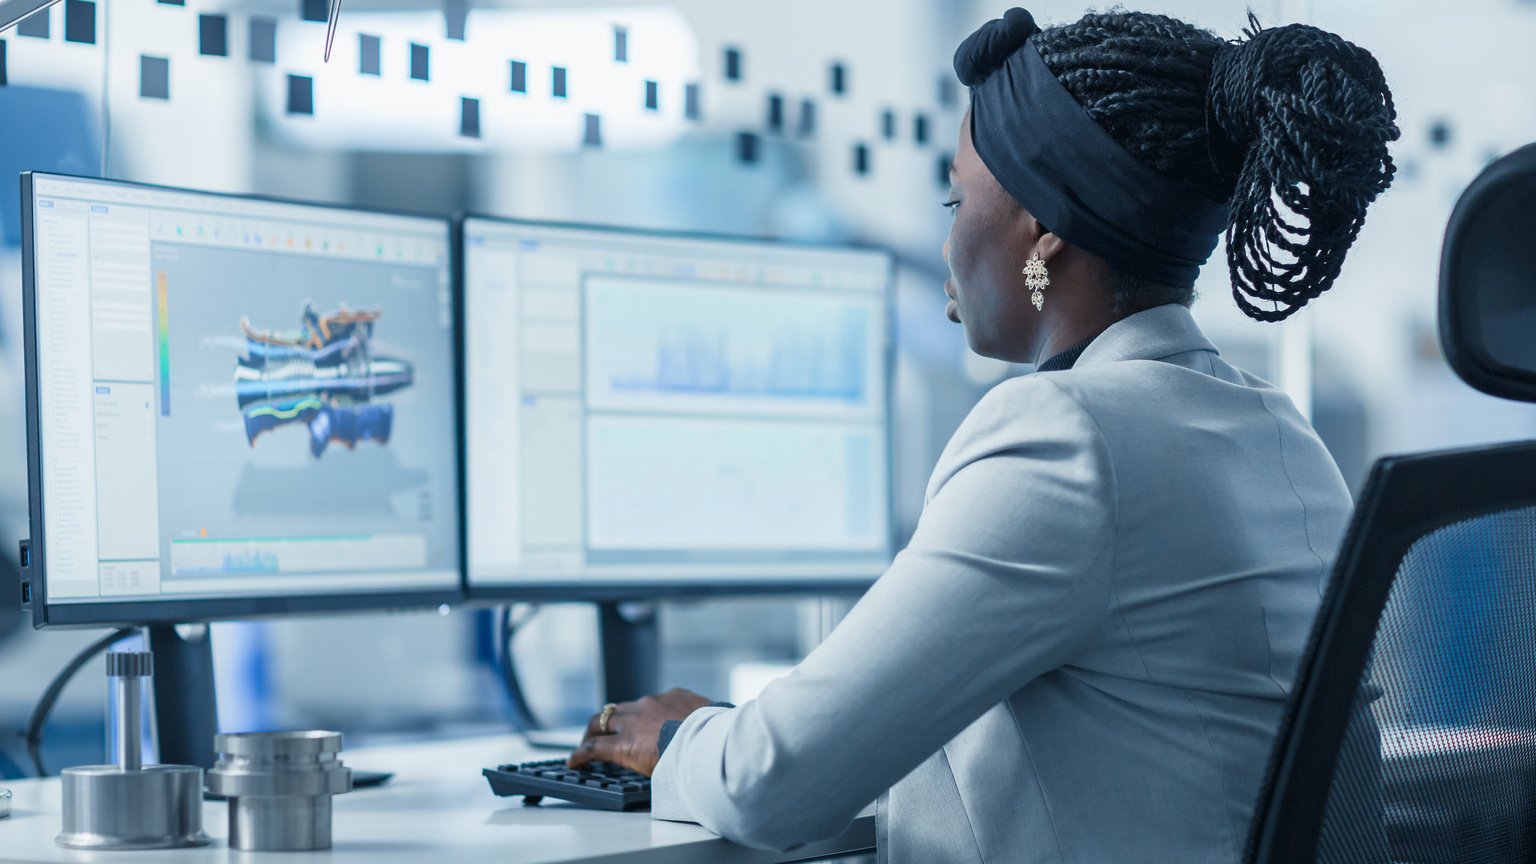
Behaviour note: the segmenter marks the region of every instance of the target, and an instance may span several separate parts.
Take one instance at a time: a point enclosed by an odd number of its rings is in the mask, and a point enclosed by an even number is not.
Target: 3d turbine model
[[[371,347],[374,326],[383,312],[376,310],[352,311],[344,303],[335,311],[322,315],[307,301],[302,312],[300,331],[257,331],[242,317],[241,328],[247,341],[246,356],[239,358],[235,372],[235,390],[250,445],[263,433],[296,422],[308,426],[311,453],[318,458],[333,440],[351,448],[364,439],[387,444],[392,424],[394,405],[376,404],[374,400],[413,385],[413,365],[402,359],[373,355]]]

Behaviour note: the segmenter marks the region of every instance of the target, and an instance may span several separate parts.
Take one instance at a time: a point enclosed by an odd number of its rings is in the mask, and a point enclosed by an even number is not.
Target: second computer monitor
[[[470,593],[615,597],[702,591],[810,590],[866,584],[886,568],[893,552],[890,466],[891,260],[882,252],[468,218],[463,225],[468,566]]]

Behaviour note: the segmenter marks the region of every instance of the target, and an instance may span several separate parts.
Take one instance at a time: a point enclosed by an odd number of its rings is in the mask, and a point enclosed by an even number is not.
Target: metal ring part
[[[336,732],[308,731],[220,734],[214,739],[220,758],[208,775],[208,791],[229,798],[229,840],[232,848],[248,851],[305,851],[331,848],[332,797],[352,789],[352,773],[336,758],[342,747],[342,736]]]

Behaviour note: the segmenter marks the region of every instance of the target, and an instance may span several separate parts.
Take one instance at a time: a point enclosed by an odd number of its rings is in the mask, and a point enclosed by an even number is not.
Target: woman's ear
[[[1048,265],[1067,245],[1059,236],[1047,231],[1040,234],[1036,246],[1036,250]]]
[[[1059,236],[1050,232],[1032,215],[1020,207],[1019,212],[1019,229],[1022,233],[1023,247],[1038,253],[1048,264],[1067,245]]]

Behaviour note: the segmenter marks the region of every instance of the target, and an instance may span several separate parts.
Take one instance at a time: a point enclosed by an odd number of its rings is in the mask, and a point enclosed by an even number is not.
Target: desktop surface
[[[29,438],[32,444],[32,573],[39,590],[38,623],[148,623],[323,608],[422,605],[460,594],[456,383],[449,224],[446,220],[254,199],[35,173],[26,179]]]
[[[115,859],[193,864],[261,861],[389,864],[393,862],[503,862],[517,864],[600,861],[610,864],[737,864],[804,860],[874,847],[873,815],[866,811],[842,836],[783,854],[750,849],[723,840],[696,825],[655,821],[646,813],[622,813],[591,810],[548,800],[536,807],[493,796],[480,772],[485,764],[536,759],[548,752],[531,749],[519,738],[511,735],[343,751],[342,761],[353,768],[394,770],[396,777],[383,787],[353,791],[333,798],[333,849],[303,853],[255,853],[232,851],[227,844],[227,803],[204,802],[204,827],[213,843],[203,848],[86,855],[90,860]],[[0,820],[0,862],[80,862],[83,854],[54,844],[61,825],[59,780],[4,781],[15,793],[13,816]]]
[[[583,596],[621,595],[625,590],[749,590],[766,586],[813,590],[836,583],[865,586],[887,568],[893,553],[890,468],[891,261],[884,252],[469,217],[462,225],[468,584],[472,594],[558,592]]]

